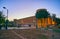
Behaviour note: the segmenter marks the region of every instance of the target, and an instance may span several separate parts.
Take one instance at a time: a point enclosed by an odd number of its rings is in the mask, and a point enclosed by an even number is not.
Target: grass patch
[[[56,32],[60,33],[60,29],[53,29],[54,32]]]

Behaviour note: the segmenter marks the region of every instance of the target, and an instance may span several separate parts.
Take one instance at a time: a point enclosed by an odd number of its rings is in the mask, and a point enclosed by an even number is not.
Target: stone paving
[[[25,29],[24,30],[21,30],[21,29],[14,29],[14,30],[0,30],[0,39],[28,39],[29,38],[29,39],[33,39],[34,38],[34,39],[37,39],[38,38],[38,39],[42,39],[43,38],[44,39],[42,35],[46,35],[44,37],[46,36],[47,38],[46,39],[48,38],[48,39],[60,39],[60,33],[54,32],[50,30],[41,30],[41,31],[40,30],[36,30],[36,29],[34,30],[34,29],[27,29],[27,30]],[[37,36],[38,36],[38,37]],[[41,38],[42,37],[42,38]]]
[[[22,39],[16,35],[15,34],[10,31],[12,30],[0,30],[0,39]]]

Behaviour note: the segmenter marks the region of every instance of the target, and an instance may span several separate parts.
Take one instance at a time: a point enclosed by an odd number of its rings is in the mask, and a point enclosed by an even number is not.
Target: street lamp
[[[3,9],[7,9],[7,21],[8,19],[8,9],[5,7],[3,7]]]
[[[6,28],[7,30],[8,22],[8,9],[5,7],[2,8],[7,10],[7,17],[6,24]]]

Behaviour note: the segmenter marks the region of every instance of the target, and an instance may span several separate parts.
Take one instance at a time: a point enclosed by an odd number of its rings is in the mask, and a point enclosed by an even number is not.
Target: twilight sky
[[[5,6],[9,11],[9,20],[18,19],[19,19],[31,16],[35,15],[37,9],[44,8],[45,8],[51,13],[49,14],[54,14],[52,13],[56,14],[57,17],[60,17],[60,0],[0,0],[0,11],[3,11],[3,15],[4,13],[6,17],[6,9],[1,8]]]

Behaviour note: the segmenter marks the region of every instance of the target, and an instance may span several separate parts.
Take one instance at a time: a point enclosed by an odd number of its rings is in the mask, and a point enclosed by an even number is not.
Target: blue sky
[[[52,13],[56,14],[57,17],[60,17],[60,0],[0,0],[0,11],[3,11],[6,17],[6,9],[1,8],[4,6],[9,10],[9,20],[18,19],[19,19],[31,16],[35,15],[37,9],[44,8],[45,8],[51,13],[49,14],[54,14]]]

